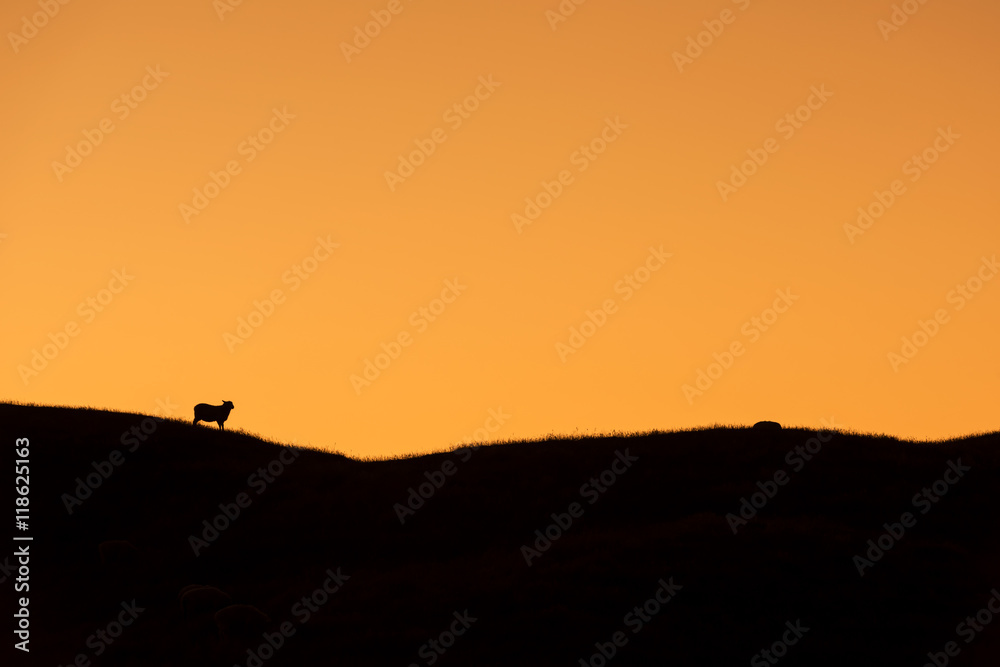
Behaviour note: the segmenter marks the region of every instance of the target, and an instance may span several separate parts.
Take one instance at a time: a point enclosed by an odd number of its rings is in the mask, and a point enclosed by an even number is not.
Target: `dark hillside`
[[[801,450],[818,432],[790,429],[771,433],[737,428],[505,444],[391,461],[361,462],[334,454],[286,448],[242,434],[174,421],[147,422],[146,441],[131,441],[133,426],[141,433],[145,415],[3,404],[0,408],[8,480],[13,478],[15,437],[31,439],[31,660],[8,647],[18,664],[70,665],[81,654],[94,665],[270,665],[666,665],[771,664],[761,650],[783,665],[923,665],[935,653],[958,665],[1000,665],[1000,618],[976,632],[958,624],[986,607],[999,583],[1000,433],[932,444],[836,433]],[[253,605],[270,621],[213,619],[216,604],[182,606],[178,593],[191,583],[218,587],[235,604]],[[109,645],[91,635],[113,622],[133,599],[142,611]],[[734,533],[726,517],[758,491],[765,504]],[[881,537],[890,548],[860,576],[854,559]],[[92,473],[101,484],[67,512],[65,500]],[[428,498],[400,521],[397,509],[421,483]],[[10,557],[1,586],[6,618],[15,607]],[[885,534],[906,512],[914,519],[897,539]],[[548,526],[555,540],[535,542]],[[527,565],[522,545],[537,549]],[[204,533],[215,517],[222,531]],[[952,641],[958,657],[941,654]],[[13,507],[12,483],[3,492]]]

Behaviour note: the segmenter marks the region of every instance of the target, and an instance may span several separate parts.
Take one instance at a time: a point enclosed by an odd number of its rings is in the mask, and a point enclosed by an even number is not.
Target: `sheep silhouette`
[[[216,422],[220,429],[224,429],[224,423],[228,418],[230,413],[234,408],[234,403],[225,400],[221,406],[216,406],[202,403],[194,406],[194,425],[200,421],[209,422]]]

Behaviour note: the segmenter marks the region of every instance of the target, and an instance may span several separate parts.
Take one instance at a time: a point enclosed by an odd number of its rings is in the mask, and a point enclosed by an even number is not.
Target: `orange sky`
[[[930,439],[998,427],[1000,288],[992,263],[1000,249],[997,217],[1000,5],[986,0],[910,3],[894,14],[893,2],[779,3],[761,0],[705,1],[412,0],[292,3],[181,0],[162,2],[10,0],[0,10],[7,51],[0,59],[6,133],[0,171],[0,306],[4,317],[0,394],[4,399],[150,412],[167,403],[185,420],[196,402],[235,402],[229,426],[363,456],[435,450],[495,427],[490,437],[531,437],[549,433],[661,429],[768,419],[819,428],[822,417],[859,430]]]

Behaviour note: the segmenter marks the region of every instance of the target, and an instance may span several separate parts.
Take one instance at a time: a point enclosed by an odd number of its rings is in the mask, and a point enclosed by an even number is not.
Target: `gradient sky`
[[[477,434],[501,438],[593,431],[668,429],[766,419],[818,428],[823,417],[850,428],[924,439],[998,428],[1000,286],[991,263],[998,253],[1000,6],[986,0],[906,3],[913,16],[887,2],[690,1],[426,0],[227,4],[222,0],[40,2],[9,0],[0,11],[6,46],[0,62],[5,133],[0,175],[0,302],[4,321],[0,389],[2,399],[152,412],[167,406],[186,420],[196,402],[235,402],[228,427],[358,455],[386,455],[442,449]],[[240,317],[260,324],[238,342]],[[880,215],[858,225],[859,207]]]

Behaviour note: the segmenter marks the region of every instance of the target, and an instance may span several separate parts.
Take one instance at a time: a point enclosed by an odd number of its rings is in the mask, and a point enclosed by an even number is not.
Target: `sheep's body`
[[[194,425],[200,421],[209,422],[216,422],[220,429],[224,429],[224,423],[228,418],[231,411],[234,407],[233,403],[225,400],[221,406],[216,406],[202,403],[194,406]]]

